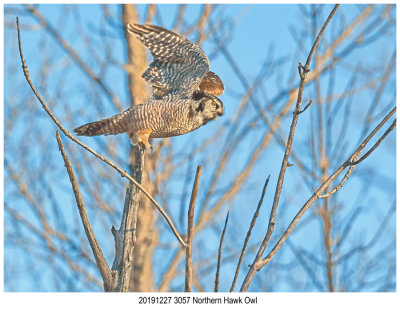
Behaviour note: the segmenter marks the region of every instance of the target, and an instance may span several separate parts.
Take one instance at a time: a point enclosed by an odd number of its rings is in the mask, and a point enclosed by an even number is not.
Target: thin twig
[[[222,252],[222,246],[227,225],[229,217],[229,212],[228,210],[227,214],[223,230],[220,240],[219,248],[218,253],[217,269],[216,272],[215,287],[214,292],[218,292],[219,276],[220,267]]]
[[[185,292],[190,292],[191,288],[193,275],[192,262],[192,253],[193,235],[194,210],[198,189],[202,170],[202,166],[198,166],[197,169],[195,179],[193,186],[192,191],[190,202],[188,210],[188,229],[186,245],[186,255],[185,278]]]
[[[268,185],[270,177],[270,175],[269,175],[265,182],[260,199],[255,212],[252,219],[250,226],[245,239],[244,243],[236,269],[236,270],[230,291],[231,292],[233,292],[237,279],[242,261],[247,247],[248,241],[251,235],[252,230],[258,217],[259,213],[259,211],[263,202],[264,197],[266,189]]]
[[[315,49],[319,42],[324,31],[339,6],[337,3],[331,12],[320,31],[309,53],[305,66],[303,66],[300,62],[298,67],[300,78],[300,82],[297,100],[295,110],[290,128],[288,139],[276,187],[273,203],[271,210],[270,217],[266,234],[262,243],[242,285],[241,291],[246,291],[255,275],[256,271],[261,269],[255,266],[261,262],[262,256],[268,244],[274,229],[275,223],[275,218],[279,202],[280,195],[282,190],[283,182],[292,146],[295,131],[300,111],[301,111],[301,105],[305,82],[309,68],[310,62]]]
[[[77,52],[75,52],[67,42],[58,34],[57,30],[53,28],[41,14],[31,5],[25,4],[26,9],[41,23],[54,38],[56,41],[70,56],[78,65],[86,75],[90,77],[95,83],[97,83],[104,92],[110,99],[117,109],[121,111],[122,109],[121,105],[117,97],[113,95],[109,88],[105,85],[101,79],[96,76],[93,72],[83,61],[79,56]]]
[[[340,167],[337,168],[335,172],[330,175],[326,180],[314,193],[309,199],[302,207],[296,215],[282,236],[274,247],[265,258],[256,265],[256,271],[260,270],[262,267],[269,263],[269,262],[277,252],[289,236],[298,222],[305,212],[312,204],[316,200],[321,197],[321,193],[348,167],[351,166],[352,159],[358,156],[360,152],[366,145],[366,141],[370,140],[384,124],[388,120],[390,115],[392,115],[393,111],[388,114],[368,136]]]
[[[382,136],[374,145],[370,150],[359,159],[357,161],[351,162],[351,165],[356,165],[360,163],[365,159],[374,151],[390,132],[391,131],[393,130],[396,125],[396,119],[395,119],[392,124],[385,132]]]
[[[392,124],[385,132],[382,136],[375,144],[363,157],[358,160],[357,159],[361,151],[378,131],[386,122],[386,121],[392,117],[396,111],[396,107],[394,107],[378,125],[367,137],[361,144],[354,153],[354,155],[346,162],[347,166],[350,166],[344,177],[340,183],[333,189],[329,192],[325,194],[317,196],[320,198],[325,198],[335,193],[342,188],[343,184],[349,177],[354,167],[361,162],[373,152],[378,146],[394,128],[396,125],[396,118]]]
[[[110,291],[111,286],[112,282],[112,274],[110,269],[99,245],[96,238],[91,226],[88,218],[85,205],[82,196],[80,192],[79,185],[69,160],[64,149],[58,130],[56,130],[56,136],[58,144],[60,150],[67,170],[75,197],[81,219],[85,232],[87,238],[91,247],[97,265],[103,279],[104,289],[106,291]]]
[[[307,110],[310,105],[312,104],[312,100],[310,100],[308,104],[304,107],[305,108],[297,113],[300,114]]]
[[[308,73],[311,60],[313,54],[320,40],[325,29],[329,23],[339,6],[339,4],[336,4],[325,22],[318,35],[315,41],[309,54],[305,65],[303,69],[303,72]]]
[[[345,182],[350,176],[355,166],[355,165],[351,166],[350,166],[345,175],[338,185],[333,189],[329,192],[322,195],[319,195],[318,198],[326,198],[340,190],[343,186]]]
[[[176,237],[184,248],[187,246],[179,234],[174,225],[168,216],[162,208],[150,194],[136,181],[127,173],[121,169],[116,165],[102,156],[80,141],[70,134],[68,130],[65,129],[52,113],[37,91],[32,82],[29,74],[28,67],[26,66],[22,51],[20,33],[19,21],[17,16],[17,22],[18,40],[20,57],[22,62],[22,66],[25,77],[32,90],[44,109],[54,122],[66,136],[97,157],[118,171],[121,175],[121,176],[126,178],[137,186],[151,201],[158,210],[163,216],[172,230]]]

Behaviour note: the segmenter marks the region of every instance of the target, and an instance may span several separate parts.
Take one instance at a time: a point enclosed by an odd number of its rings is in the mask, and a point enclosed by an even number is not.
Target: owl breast
[[[190,106],[186,100],[182,99],[177,102],[166,102],[162,100],[153,101],[151,104],[147,104],[142,108],[146,108],[148,112],[143,110],[142,112],[146,114],[145,120],[141,122],[144,128],[146,127],[151,129],[152,131],[150,135],[151,138],[161,138],[181,135],[192,131],[200,127],[200,126],[193,117],[190,117]]]

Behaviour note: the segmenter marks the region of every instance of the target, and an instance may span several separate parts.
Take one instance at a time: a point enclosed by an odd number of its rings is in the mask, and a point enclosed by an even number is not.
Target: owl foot
[[[151,145],[148,141],[148,139],[153,130],[149,129],[145,129],[143,130],[139,130],[136,134],[137,143],[140,144],[144,145],[146,149],[148,149],[152,150],[152,146]]]

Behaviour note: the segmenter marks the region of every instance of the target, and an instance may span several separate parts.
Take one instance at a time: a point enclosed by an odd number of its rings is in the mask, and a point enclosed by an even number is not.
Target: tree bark
[[[154,248],[158,238],[158,233],[156,227],[153,206],[143,198],[140,201],[140,207],[138,211],[138,219],[136,227],[137,231],[136,245],[134,251],[134,265],[132,269],[131,280],[129,284],[129,291],[144,292],[151,291],[153,284],[152,259]],[[146,57],[146,49],[139,40],[132,35],[125,32],[127,47],[127,61],[128,87],[132,106],[142,103],[151,96],[141,75],[146,69],[148,64]],[[156,193],[156,188],[154,184],[150,179],[150,174],[155,168],[154,156],[148,156],[145,163],[143,172],[142,183],[148,190],[153,197]],[[122,22],[125,27],[129,23],[139,23],[138,14],[135,5],[131,4],[122,4]],[[131,150],[131,166],[134,166],[133,153]]]

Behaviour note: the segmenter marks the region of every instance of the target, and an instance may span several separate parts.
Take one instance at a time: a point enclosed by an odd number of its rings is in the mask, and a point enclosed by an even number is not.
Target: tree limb
[[[116,253],[112,268],[114,272],[114,278],[113,287],[115,292],[127,292],[128,289],[133,261],[134,250],[136,241],[136,229],[138,209],[140,204],[140,191],[138,187],[130,183],[126,196],[119,231],[112,227],[112,233],[114,236]],[[139,183],[142,181],[142,174],[144,166],[144,162],[145,146],[137,146],[135,153],[135,165],[133,171],[133,175]]]
[[[59,148],[61,152],[72,186],[81,219],[85,232],[87,238],[91,247],[97,265],[101,275],[103,279],[104,289],[106,291],[110,291],[112,282],[112,274],[110,269],[95,236],[89,221],[87,214],[85,205],[82,197],[80,191],[78,182],[75,176],[71,165],[64,149],[58,130],[56,130],[56,136]]]
[[[227,214],[223,230],[220,240],[218,254],[217,266],[215,283],[215,287],[214,292],[218,292],[219,278],[219,274],[221,261],[222,251],[222,246],[225,234],[228,221],[229,217],[229,212],[228,210]]]
[[[188,230],[186,244],[186,255],[185,276],[185,292],[191,292],[191,287],[193,275],[192,262],[192,253],[193,235],[194,210],[198,189],[202,170],[202,166],[198,166],[197,169],[195,179],[193,186],[192,191],[190,202],[188,210],[188,224],[187,228]]]
[[[258,205],[254,214],[248,231],[244,242],[236,269],[230,292],[233,292],[236,283],[240,268],[246,249],[251,233],[259,214],[259,211],[263,202],[265,192],[269,182],[270,177],[269,175],[267,179],[266,179]]]

